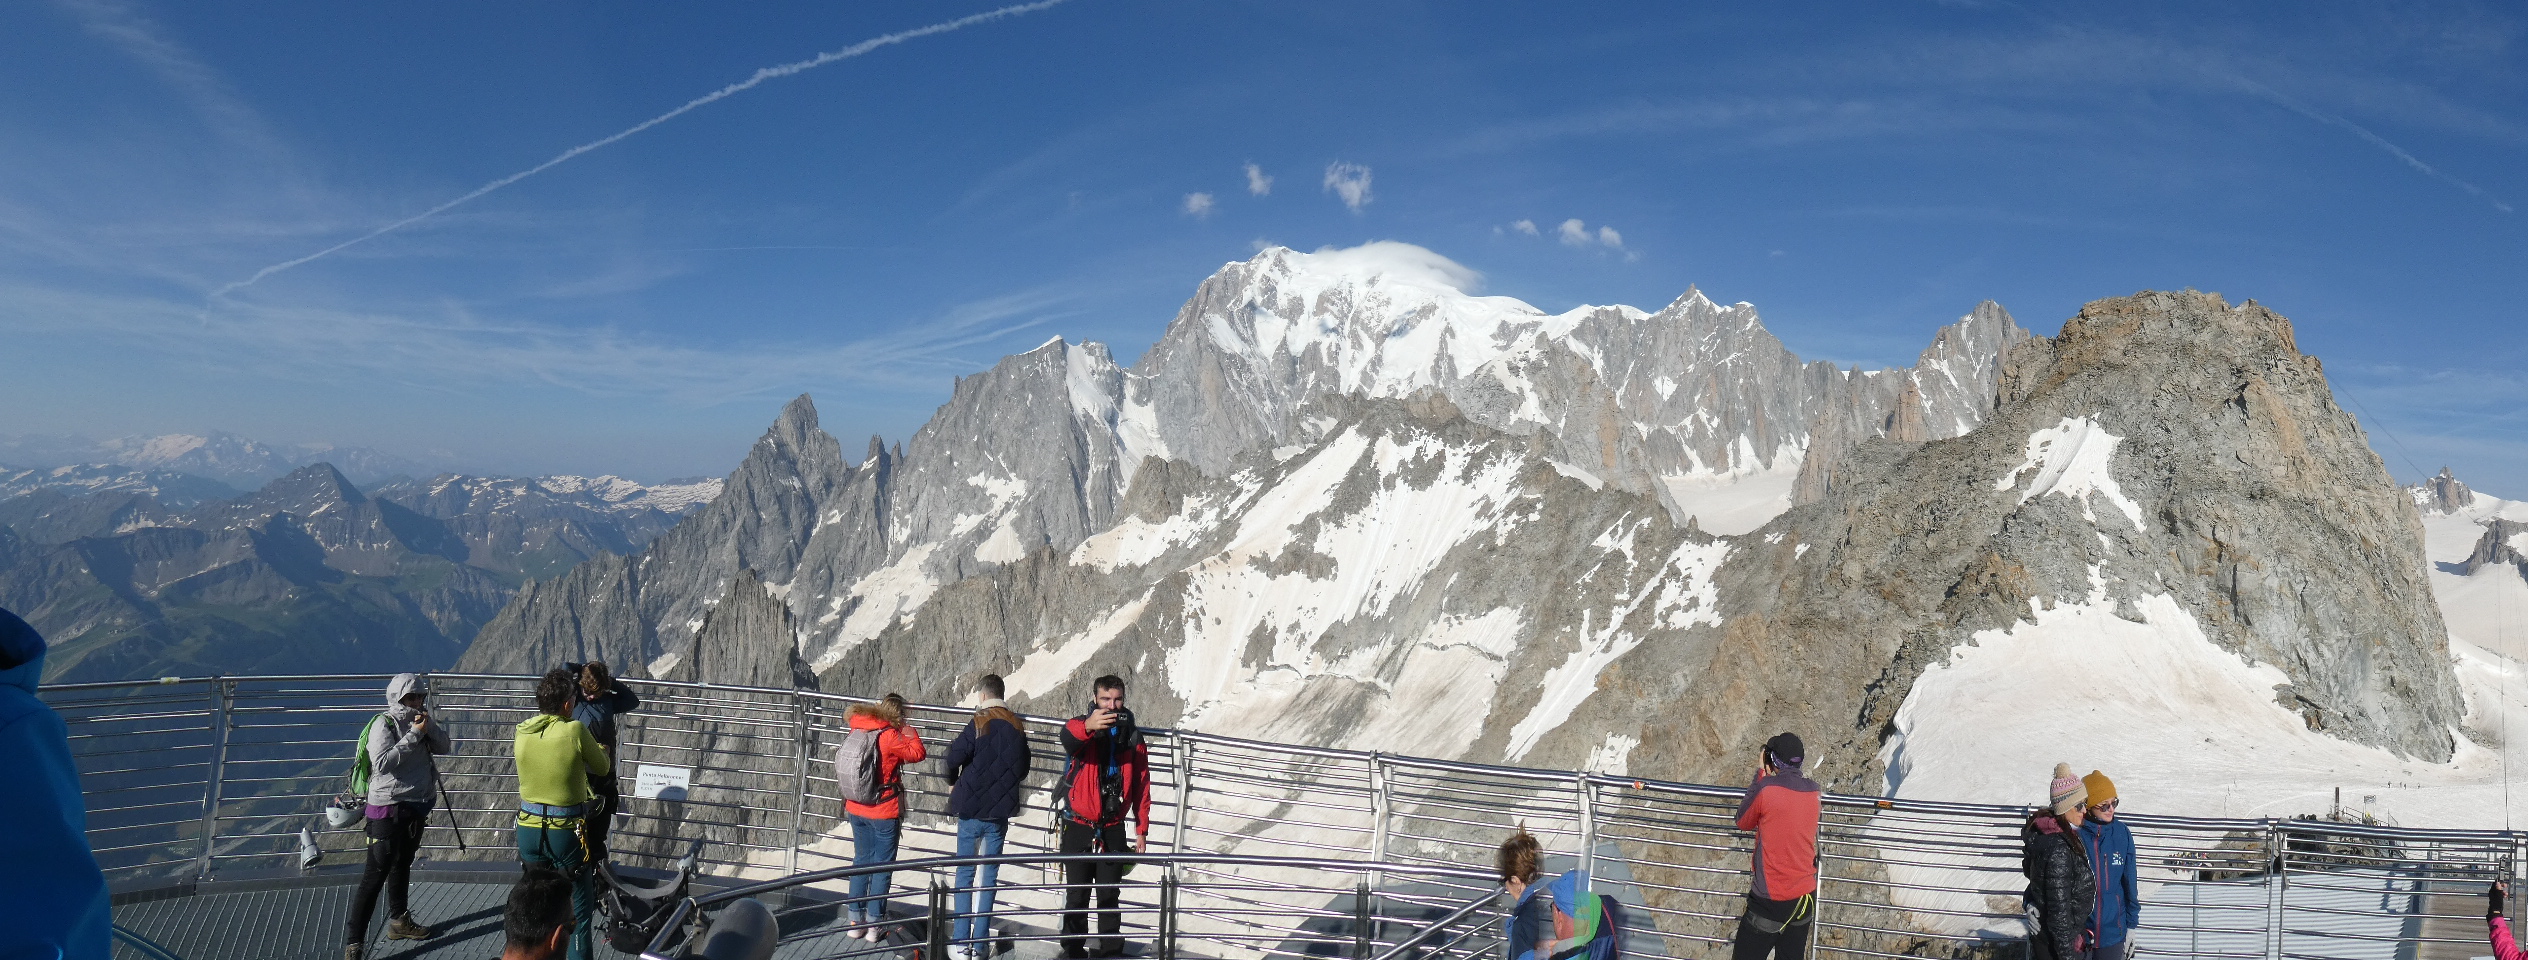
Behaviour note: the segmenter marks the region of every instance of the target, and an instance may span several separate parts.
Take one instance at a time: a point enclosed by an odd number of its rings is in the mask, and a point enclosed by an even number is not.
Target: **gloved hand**
[[[2487,889],[2488,903],[2487,919],[2503,916],[2504,912],[2504,907],[2507,897],[2507,880],[2496,880]]]

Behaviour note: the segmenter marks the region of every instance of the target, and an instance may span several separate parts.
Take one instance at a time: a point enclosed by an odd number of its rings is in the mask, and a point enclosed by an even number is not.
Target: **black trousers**
[[[420,847],[429,808],[410,804],[398,804],[389,817],[364,821],[368,844],[365,868],[355,893],[347,924],[346,943],[367,943],[377,897],[383,887],[390,917],[400,917],[409,914],[408,892],[411,866]]]
[[[1097,896],[1098,926],[1102,939],[1098,953],[1119,954],[1125,946],[1121,938],[1120,885],[1127,864],[1123,861],[1065,863],[1065,912],[1061,920],[1062,948],[1066,956],[1083,954],[1089,916],[1088,909],[1092,888]],[[1122,822],[1093,827],[1067,820],[1061,828],[1060,853],[1117,852],[1128,850]]]
[[[1733,960],[1762,960],[1769,955],[1777,960],[1799,960],[1804,957],[1814,918],[1814,895],[1787,900],[1761,899],[1750,894],[1738,927],[1732,953]]]
[[[607,838],[612,818],[621,805],[619,781],[612,773],[602,775],[590,774],[588,780],[592,795],[583,817],[583,832],[592,862],[608,860]]]

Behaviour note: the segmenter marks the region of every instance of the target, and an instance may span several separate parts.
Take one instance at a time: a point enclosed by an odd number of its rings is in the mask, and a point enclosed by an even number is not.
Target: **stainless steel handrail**
[[[1749,842],[1730,820],[1741,789],[1617,775],[1532,769],[1273,743],[1210,733],[1152,728],[1154,849],[1387,864],[1488,863],[1491,845],[1516,821],[1578,865],[1597,865],[1665,938],[1724,943],[1744,890]],[[66,716],[91,794],[115,796],[95,805],[90,830],[111,871],[128,883],[214,880],[234,868],[287,863],[297,832],[348,754],[348,730],[382,707],[384,674],[225,677],[69,684],[41,691]],[[2270,818],[2228,819],[2122,814],[2140,837],[2146,916],[2142,952],[2273,956],[2392,936],[2419,943],[2447,939],[2378,930],[2447,919],[2422,901],[2448,892],[2382,894],[2359,870],[2370,863],[2445,882],[2528,876],[2528,837],[2509,831],[2406,828]],[[690,768],[698,790],[679,804],[681,825],[643,813],[618,827],[618,836],[666,842],[690,826],[714,832],[713,874],[733,878],[806,875],[842,858],[838,803],[822,764],[841,732],[843,707],[868,700],[815,691],[634,680],[648,703],[627,722],[619,762]],[[2018,830],[2030,808],[1829,794],[1823,801],[1819,929],[1852,935],[1815,945],[1818,956],[1904,953],[1904,940],[1957,947],[2018,938]],[[505,722],[529,712],[531,677],[440,673],[431,686],[459,744],[443,764],[463,831],[504,830]],[[954,838],[938,827],[946,786],[923,768],[908,768],[905,851],[947,853]],[[1008,850],[1052,850],[1056,837],[1031,789],[1030,814],[1011,824]],[[967,718],[962,708],[922,705],[910,717],[926,737],[947,734]],[[2367,923],[2373,929],[2323,933],[2294,918]],[[2366,894],[2377,908],[2329,900]],[[1039,735],[1058,719],[1027,717]],[[350,837],[323,831],[337,850]]]

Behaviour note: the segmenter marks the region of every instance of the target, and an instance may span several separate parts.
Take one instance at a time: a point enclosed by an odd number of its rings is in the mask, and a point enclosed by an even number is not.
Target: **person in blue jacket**
[[[1023,781],[1031,766],[1032,754],[1021,718],[1005,706],[1005,683],[999,675],[984,674],[974,690],[980,701],[971,721],[948,746],[945,758],[947,780],[952,784],[947,810],[958,822],[956,857],[996,857],[1002,853],[1009,822],[1020,806]],[[979,960],[992,952],[989,923],[994,903],[998,866],[966,866],[955,868],[953,960]]]
[[[2089,796],[2089,814],[2080,829],[2096,880],[2097,897],[2088,929],[2088,938],[2093,947],[2092,956],[2100,960],[2121,960],[2131,954],[2131,932],[2138,924],[2137,850],[2129,827],[2115,818],[2119,802],[2113,783],[2103,772],[2093,771],[2082,779]]]
[[[83,794],[62,718],[36,697],[47,644],[36,631],[12,613],[0,609],[0,772],[0,825],[0,913],[11,918],[0,926],[0,956],[79,960],[105,960],[111,953],[111,918],[108,888],[87,840]]]

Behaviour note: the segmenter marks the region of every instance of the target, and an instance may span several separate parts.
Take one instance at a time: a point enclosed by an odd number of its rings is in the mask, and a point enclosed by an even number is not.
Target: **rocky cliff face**
[[[1723,653],[1703,661],[1639,655],[1616,666],[1608,684],[1639,692],[1620,702],[1685,705],[1690,722],[1645,728],[1640,758],[1710,777],[1729,771],[1732,747],[1775,727],[1832,732],[1809,740],[1839,786],[1875,789],[1878,753],[1921,672],[1988,630],[2005,630],[2061,605],[2101,604],[2134,621],[2166,597],[2216,646],[2281,669],[2292,681],[2273,695],[2314,729],[2425,760],[2447,760],[2463,709],[2447,664],[2445,635],[2425,581],[2418,515],[2392,485],[2352,418],[2333,404],[2317,361],[2296,352],[2287,321],[2253,304],[2233,308],[2212,295],[2148,294],[2091,304],[2056,337],[2018,345],[2005,363],[1997,410],[1983,426],[1954,439],[1915,444],[1882,439],[1859,444],[1845,462],[1836,492],[1775,521],[1722,571]],[[2062,689],[2065,710],[2097,693]]]

